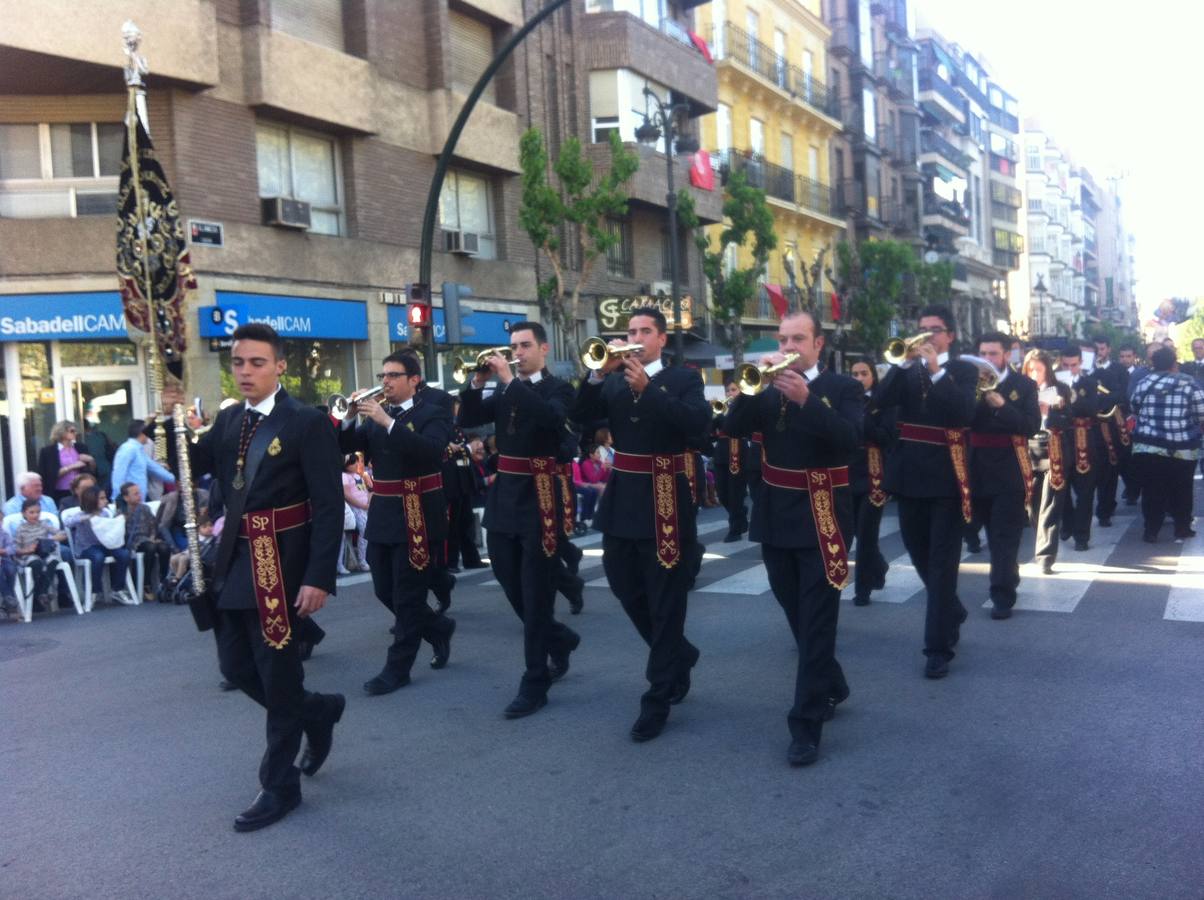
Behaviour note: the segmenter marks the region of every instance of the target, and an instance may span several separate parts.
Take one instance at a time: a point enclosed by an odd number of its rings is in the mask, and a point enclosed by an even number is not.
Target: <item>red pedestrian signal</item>
[[[410,302],[407,306],[407,318],[408,324],[412,327],[429,327],[430,323],[430,305],[423,303]]]

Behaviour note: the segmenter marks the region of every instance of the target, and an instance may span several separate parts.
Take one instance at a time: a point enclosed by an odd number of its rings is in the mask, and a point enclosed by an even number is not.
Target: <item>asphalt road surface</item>
[[[1112,529],[1096,529],[1086,554],[1064,545],[1056,576],[1040,578],[1026,565],[1018,613],[1008,622],[988,619],[985,552],[964,561],[959,593],[971,611],[949,679],[922,678],[923,598],[889,511],[883,528],[889,587],[866,609],[843,600],[838,648],[853,694],[824,732],[819,763],[801,770],[786,765],[787,723],[796,657],[782,612],[770,594],[755,544],[722,545],[723,523],[711,510],[700,521],[709,553],[691,603],[686,631],[703,652],[691,692],[658,740],[638,746],[627,737],[643,687],[644,647],[601,578],[599,536],[585,537],[586,610],[576,618],[559,609],[584,640],[544,711],[524,721],[501,718],[521,675],[521,629],[488,570],[462,576],[451,613],[459,620],[449,668],[435,673],[420,656],[412,685],[388,697],[365,697],[360,687],[382,664],[389,622],[362,575],[349,579],[319,618],[329,635],[306,668],[310,687],[349,696],[331,758],[316,778],[304,780],[303,805],[278,825],[253,834],[235,834],[231,820],[253,799],[264,728],[262,711],[239,693],[220,693],[213,638],[196,632],[183,607],[101,608],[0,625],[0,757],[3,767],[0,897],[235,898],[1051,897],[1200,898],[1204,889],[1204,539],[1146,545],[1132,507],[1120,509]]]

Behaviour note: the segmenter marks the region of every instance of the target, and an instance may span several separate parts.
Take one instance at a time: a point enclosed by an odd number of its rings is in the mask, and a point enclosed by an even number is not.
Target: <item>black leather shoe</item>
[[[854,596],[853,603],[856,606],[869,606],[871,601],[869,596],[859,596]]]
[[[456,627],[456,621],[448,618],[449,627],[443,632],[430,641],[434,654],[429,664],[432,669],[441,669],[447,666],[450,655],[450,643]]]
[[[332,745],[334,726],[340,721],[346,705],[345,695],[339,694],[332,695],[331,710],[326,719],[307,734],[307,744],[303,753],[300,766],[302,773],[311,777],[316,774],[329,755]]]
[[[574,575],[570,589],[564,594],[569,602],[571,614],[578,615],[582,612],[584,605],[584,599],[583,595],[585,583],[583,579]]]
[[[732,530],[727,533],[723,539],[722,543],[733,543],[741,540],[743,532]]]
[[[261,790],[250,807],[236,817],[234,824],[235,832],[249,832],[263,828],[278,821],[298,806],[301,801],[300,790],[288,793]]]
[[[665,725],[665,718],[648,714],[641,714],[630,730],[630,734],[633,741],[639,743],[645,742],[653,739],[660,735]]]
[[[219,684],[219,689],[224,692],[236,691],[238,686],[228,680],[222,680]]]
[[[1112,521],[1111,517],[1103,517],[1098,520],[1099,527],[1112,527]]]
[[[1087,551],[1089,548],[1089,541],[1076,540],[1074,546],[1074,550],[1080,552]]]
[[[527,697],[520,695],[513,700],[504,710],[504,717],[508,719],[522,718],[533,714],[546,705],[547,701],[546,696],[534,697]]]
[[[791,766],[800,767],[810,765],[818,760],[818,745],[809,739],[798,739],[791,742],[787,755],[788,762]]]
[[[949,666],[948,661],[938,656],[933,655],[927,658],[924,674],[928,679],[938,679],[946,677],[949,672]]]
[[[1012,608],[994,606],[990,613],[990,617],[995,620],[1005,620],[1011,618],[1012,614]]]
[[[377,696],[391,693],[410,684],[410,675],[399,675],[386,671],[382,672],[363,684],[363,689],[368,695]]]
[[[576,650],[580,643],[580,636],[575,634],[571,644],[563,653],[551,654],[548,667],[550,677],[553,682],[560,680],[569,671],[570,665],[570,654]]]

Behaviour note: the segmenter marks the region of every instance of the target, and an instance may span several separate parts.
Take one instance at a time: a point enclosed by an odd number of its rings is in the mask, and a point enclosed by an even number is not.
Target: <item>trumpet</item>
[[[467,360],[459,356],[454,356],[452,360],[452,377],[455,382],[462,384],[468,381],[474,373],[481,372],[488,370],[488,360],[491,356],[499,355],[506,359],[510,365],[514,365],[518,362],[513,356],[513,352],[509,346],[500,346],[481,351],[476,355],[475,359]]]
[[[758,394],[765,388],[773,376],[787,369],[800,357],[798,353],[787,353],[779,363],[759,367],[751,363],[742,363],[735,372],[735,380],[742,394],[752,396]]]
[[[641,352],[645,348],[640,344],[624,344],[612,347],[599,337],[589,337],[580,347],[580,358],[585,368],[592,371],[600,370],[611,359]]]
[[[1104,420],[1112,419],[1118,410],[1118,404],[1114,403],[1107,411],[1097,413],[1097,419]],[[1105,395],[1110,396],[1111,392],[1103,384],[1097,384],[1098,393]]]
[[[976,386],[976,399],[981,399],[984,394],[997,388],[1001,379],[1001,374],[987,359],[970,355],[964,355],[957,358],[975,366],[978,371],[978,378]]]
[[[726,413],[728,409],[728,401],[716,399],[712,399],[710,402],[714,418]]]
[[[375,399],[383,393],[383,386],[378,385],[353,394],[349,397],[336,393],[329,396],[327,402],[331,415],[340,420],[346,420],[351,405],[367,399]]]
[[[894,338],[888,342],[883,352],[883,360],[891,365],[903,365],[919,347],[930,340],[933,332],[922,332],[907,338]]]

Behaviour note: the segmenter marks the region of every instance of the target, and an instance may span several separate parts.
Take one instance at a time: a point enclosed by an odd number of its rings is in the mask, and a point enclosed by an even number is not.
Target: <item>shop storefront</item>
[[[238,397],[230,370],[230,337],[240,324],[262,322],[272,326],[285,340],[285,350],[288,366],[282,382],[289,394],[308,404],[324,404],[331,393],[344,393],[357,387],[356,358],[357,343],[368,341],[367,305],[360,301],[217,290],[215,294],[216,305],[198,307],[199,334],[220,367],[222,397]]]
[[[3,458],[3,494],[12,495],[15,475],[36,465],[38,449],[48,443],[54,422],[66,419],[104,431],[115,444],[124,441],[129,420],[147,414],[143,351],[128,340],[120,296],[116,290],[0,295],[0,442]]]
[[[469,316],[464,317],[464,327],[473,329],[473,335],[467,336],[465,345],[439,346],[438,367],[441,376],[439,383],[451,390],[458,386],[451,380],[451,358],[456,355],[467,357],[489,347],[509,346],[511,325],[526,320],[527,315],[519,311],[486,311],[477,309]],[[388,319],[390,338],[390,349],[394,351],[408,346],[409,332],[405,306],[389,306]],[[442,345],[446,338],[444,310],[438,307],[432,310],[436,345]]]

